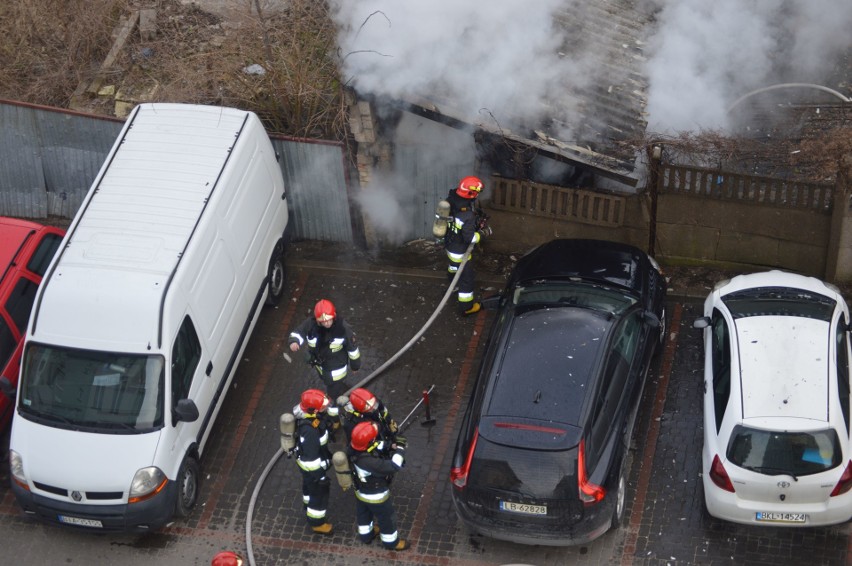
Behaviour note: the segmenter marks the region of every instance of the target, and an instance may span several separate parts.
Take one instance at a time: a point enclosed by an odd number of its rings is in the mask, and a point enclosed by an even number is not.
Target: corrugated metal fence
[[[124,124],[122,120],[87,115],[56,109],[0,100],[0,215],[39,219],[51,215],[73,218]],[[300,140],[273,136],[271,142],[280,156],[279,161],[288,191],[294,238],[353,243],[353,232],[346,178],[346,163],[343,147],[338,143]]]

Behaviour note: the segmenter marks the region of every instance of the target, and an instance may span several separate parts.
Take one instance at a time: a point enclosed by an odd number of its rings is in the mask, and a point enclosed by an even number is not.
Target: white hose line
[[[357,388],[362,387],[371,381],[395,361],[415,343],[425,332],[429,328],[445,305],[452,293],[461,274],[469,258],[475,244],[472,242],[468,247],[456,273],[442,299],[431,316],[417,334],[411,339],[392,357],[345,393],[347,395]],[[264,481],[285,450],[280,447],[264,469],[253,491],[248,508],[246,520],[246,538],[247,556],[250,566],[256,566],[253,554],[251,539],[251,526],[255,504]]]

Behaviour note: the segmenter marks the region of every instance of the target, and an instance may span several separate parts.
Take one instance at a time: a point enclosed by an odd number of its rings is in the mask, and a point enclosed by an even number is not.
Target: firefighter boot
[[[390,550],[397,551],[403,551],[408,549],[411,545],[404,539],[400,538],[395,545],[389,548]]]
[[[329,535],[333,534],[333,525],[327,522],[323,524],[318,526],[312,526],[312,532],[324,535]]]
[[[477,301],[471,304],[470,308],[464,311],[463,314],[466,316],[474,314],[480,311],[481,309],[481,305],[482,304]]]
[[[363,544],[371,544],[374,539],[378,536],[380,532],[380,528],[376,525],[374,525],[370,534],[369,535],[369,540],[363,541],[361,541],[365,543]]]

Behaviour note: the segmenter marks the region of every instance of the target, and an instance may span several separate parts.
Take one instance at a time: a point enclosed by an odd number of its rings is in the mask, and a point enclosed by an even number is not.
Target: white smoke
[[[487,3],[458,0],[433,0],[417,2],[404,2],[389,0],[333,0],[333,14],[340,30],[338,41],[344,63],[344,78],[361,91],[401,98],[422,97],[442,102],[474,122],[487,122],[492,126],[533,122],[555,112],[570,113],[570,108],[555,109],[546,105],[570,84],[581,84],[584,76],[581,60],[558,55],[563,35],[554,30],[554,12],[566,8],[566,0],[537,0],[521,5],[515,0],[491,0]]]
[[[754,0],[661,0],[657,22],[658,29],[649,46],[648,57],[649,92],[648,97],[649,130],[663,133],[709,129],[725,130],[733,126],[728,110],[732,103],[754,90],[780,83],[814,83],[840,90],[844,89],[843,84],[830,84],[832,68],[842,54],[848,56],[852,42],[852,0],[784,0],[780,1]],[[811,99],[826,100],[825,95],[814,91]],[[847,82],[845,95],[850,96]]]

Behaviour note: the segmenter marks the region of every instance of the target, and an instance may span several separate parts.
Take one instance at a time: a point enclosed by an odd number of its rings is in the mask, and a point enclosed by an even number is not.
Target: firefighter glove
[[[483,226],[479,231],[481,237],[483,238],[491,236],[493,233],[492,227],[488,226]]]

